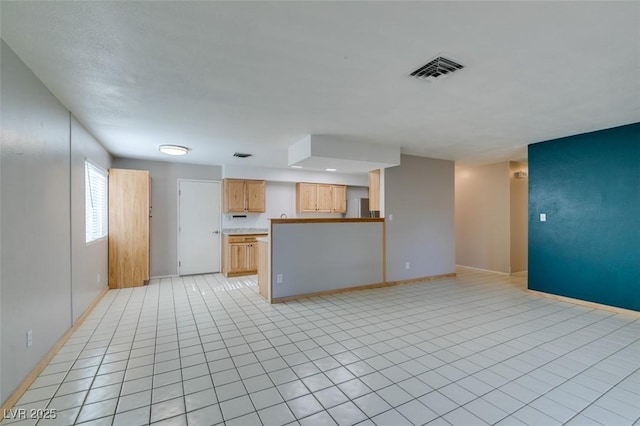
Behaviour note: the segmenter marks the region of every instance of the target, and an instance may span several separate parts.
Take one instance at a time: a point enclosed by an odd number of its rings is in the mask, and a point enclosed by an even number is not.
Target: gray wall
[[[454,187],[454,163],[450,161],[403,155],[400,166],[385,169],[384,186],[384,203],[386,223],[386,235],[387,281],[396,281],[450,273],[455,272]],[[405,262],[410,262],[410,269],[405,269]]]
[[[107,268],[106,239],[87,247],[84,241],[84,158],[88,157],[98,164],[108,168],[110,156],[71,116],[69,112],[9,48],[2,40],[0,66],[2,143],[0,151],[0,196],[2,208],[0,222],[1,261],[0,266],[0,399],[3,403],[62,336],[105,286]],[[26,348],[26,332],[33,330],[33,346]],[[96,282],[97,273],[101,273],[101,283]]]
[[[178,200],[177,195],[178,179],[189,179],[221,181],[222,168],[218,166],[212,166],[130,159],[115,158],[112,167],[116,168],[146,170],[150,171],[151,179],[151,198],[152,212],[150,238],[151,249],[150,258],[150,272],[153,277],[177,275],[177,218]]]
[[[278,298],[379,283],[383,282],[383,222],[348,222],[330,223],[304,223],[272,224],[272,232],[270,237],[272,298]],[[277,274],[282,274],[282,283],[277,282]]]
[[[481,166],[457,166],[455,175],[456,264],[505,273],[509,273],[510,261],[510,198],[509,161]]]

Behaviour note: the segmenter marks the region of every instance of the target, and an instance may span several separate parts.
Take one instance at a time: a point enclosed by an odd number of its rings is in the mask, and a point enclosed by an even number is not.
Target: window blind
[[[108,202],[108,176],[105,170],[88,161],[85,161],[85,208],[86,230],[86,243],[105,237],[107,234],[108,214],[107,210]]]

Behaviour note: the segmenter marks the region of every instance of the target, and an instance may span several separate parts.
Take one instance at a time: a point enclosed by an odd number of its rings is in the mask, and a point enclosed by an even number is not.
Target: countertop
[[[268,234],[269,232],[268,228],[226,228],[222,230],[222,234],[231,235],[243,235],[264,234]]]
[[[267,236],[263,236],[265,237],[258,237],[255,239],[259,242],[262,242],[269,243],[269,237]]]

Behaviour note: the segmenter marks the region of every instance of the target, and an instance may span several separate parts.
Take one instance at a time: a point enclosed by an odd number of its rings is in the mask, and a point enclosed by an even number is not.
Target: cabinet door
[[[224,182],[223,210],[225,213],[244,212],[245,210],[245,181],[237,179],[225,179]]]
[[[369,171],[369,211],[380,211],[380,170]]]
[[[110,169],[109,178],[109,202],[108,206],[109,212],[108,258],[109,264],[109,288],[115,288],[142,286],[149,278],[149,255],[150,175],[148,171],[138,170]]]
[[[332,194],[332,186],[327,184],[317,184],[317,207],[316,211],[321,212],[332,212],[333,203]]]
[[[332,185],[332,211],[336,213],[346,213],[347,209],[346,202],[346,186],[342,185]]]
[[[245,180],[246,212],[255,212],[262,213],[266,212],[265,199],[265,181]]]
[[[316,192],[317,185],[308,183],[296,183],[297,211],[299,213],[312,212],[316,211]]]
[[[247,269],[251,271],[257,271],[258,267],[258,243],[253,243],[248,245],[247,250]]]
[[[244,243],[231,243],[229,246],[229,273],[239,272],[247,269],[248,261],[248,244]]]

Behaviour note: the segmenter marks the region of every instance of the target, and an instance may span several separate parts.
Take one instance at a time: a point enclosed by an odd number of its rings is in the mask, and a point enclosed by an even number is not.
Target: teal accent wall
[[[640,311],[640,123],[529,145],[529,289],[633,310]],[[540,222],[540,213],[547,213],[547,222]]]

